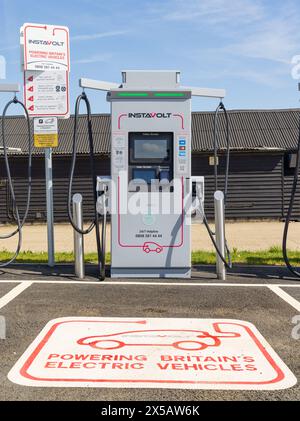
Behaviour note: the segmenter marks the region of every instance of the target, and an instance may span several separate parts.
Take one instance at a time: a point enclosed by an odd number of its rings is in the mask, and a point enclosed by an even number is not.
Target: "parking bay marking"
[[[115,318],[67,317],[50,321],[9,372],[8,377],[12,382],[26,386],[51,387],[98,387],[121,388],[156,388],[242,390],[277,390],[291,387],[297,383],[297,379],[258,331],[253,324],[239,320],[223,319],[142,318]]]
[[[294,307],[300,314],[300,302],[283,290],[278,286],[274,285],[270,286],[269,285],[269,289],[279,296],[281,298],[291,306]]]
[[[2,308],[10,302],[25,290],[32,285],[32,282],[25,281],[23,282],[22,282],[6,294],[2,297],[0,299],[0,309]]]
[[[178,283],[170,282],[166,283],[160,282],[133,282],[121,281],[123,282],[106,281],[101,283],[94,281],[56,281],[46,280],[48,281],[39,280],[27,281],[25,280],[19,285],[3,297],[0,300],[0,308],[2,308],[28,287],[33,284],[57,284],[68,285],[72,284],[89,285],[103,285],[101,286],[110,285],[108,286],[117,285],[134,286],[138,285],[149,286],[177,286],[200,287],[244,287],[259,288],[263,287],[269,289],[276,294],[291,306],[300,312],[300,302],[281,289],[282,288],[300,288],[300,285],[290,284],[250,284],[210,283]],[[19,283],[15,280],[0,280],[0,283]]]
[[[137,281],[105,281],[101,282],[97,281],[87,281],[65,280],[44,280],[40,279],[30,280],[22,280],[22,281],[13,279],[9,280],[0,279],[0,283],[10,283],[29,282],[33,284],[55,284],[70,285],[74,284],[85,285],[114,286],[114,285],[118,286],[122,285],[129,286],[140,286],[138,285],[153,286],[157,285],[160,286],[175,286],[198,287],[250,287],[254,288],[258,287],[267,288],[271,287],[288,288],[300,288],[300,284],[273,284],[251,283],[238,283],[206,282],[193,282],[195,283],[187,282],[169,282]]]

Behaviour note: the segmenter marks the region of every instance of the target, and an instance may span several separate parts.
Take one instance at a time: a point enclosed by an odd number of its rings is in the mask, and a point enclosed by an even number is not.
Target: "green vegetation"
[[[233,263],[238,263],[252,265],[284,265],[281,248],[279,247],[273,247],[268,250],[256,251],[240,251],[236,249],[232,249],[232,259]],[[27,251],[20,253],[16,262],[23,263],[31,263],[36,264],[43,263],[47,263],[47,253],[43,252],[38,253],[29,251]],[[215,264],[215,252],[199,251],[192,252],[192,264]],[[70,263],[74,261],[73,253],[55,253],[55,259],[57,263]],[[290,251],[289,254],[291,264],[299,265],[300,259],[300,251]],[[93,263],[97,262],[97,253],[87,253],[84,260],[88,263]],[[8,260],[13,254],[5,250],[0,252],[0,260],[3,261]],[[106,254],[106,262],[110,263],[110,254]]]
[[[232,260],[233,263],[236,263],[252,265],[276,265],[281,266],[285,265],[282,254],[282,250],[281,247],[272,247],[268,250],[250,251],[245,250],[241,251],[234,248],[231,252]],[[215,264],[215,252],[197,251],[192,253],[192,264]],[[290,261],[292,265],[299,265],[300,261],[300,251],[289,251],[288,256],[289,254]]]
[[[48,256],[47,252],[39,252],[25,251],[21,252],[15,262],[22,263],[34,263],[32,264],[47,263],[48,261]],[[71,252],[63,252],[59,253],[55,253],[55,259],[56,263],[70,263],[74,262],[74,254]],[[85,261],[88,263],[93,263],[97,262],[97,253],[87,253],[85,256]],[[12,257],[12,253],[6,250],[2,250],[0,253],[0,261],[5,261]],[[106,262],[109,263],[110,261],[110,256],[109,252],[106,256]]]

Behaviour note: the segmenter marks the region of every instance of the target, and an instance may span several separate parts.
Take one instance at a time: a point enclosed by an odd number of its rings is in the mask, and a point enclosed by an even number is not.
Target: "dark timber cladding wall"
[[[227,218],[282,218],[282,154],[262,153],[235,153],[231,154],[229,185],[226,213]],[[213,218],[213,198],[214,186],[213,167],[209,165],[209,155],[195,154],[192,159],[192,175],[205,175],[205,207],[208,218]],[[225,158],[223,155],[220,159],[219,173],[221,174],[219,188],[223,189],[224,183]]]
[[[284,196],[284,215],[286,215],[288,211],[290,201],[290,197],[293,183],[294,176],[285,176],[284,179],[284,190],[283,188]],[[299,221],[300,219],[300,183],[298,183],[298,186],[294,203],[293,209],[293,213],[292,215],[293,219]]]
[[[254,152],[244,153],[232,152],[231,157],[228,201],[226,214],[228,218],[236,219],[259,218],[273,218],[278,219],[282,218],[283,198],[284,193],[285,213],[287,209],[293,176],[285,176],[283,184],[283,153],[265,152]],[[53,156],[54,191],[54,216],[56,222],[67,222],[67,202],[68,180],[71,158],[62,156]],[[44,157],[34,157],[33,162],[33,188],[29,221],[45,221],[45,200]],[[78,156],[73,193],[82,192],[84,200],[84,216],[86,221],[93,217],[92,195],[90,175],[90,165],[88,157]],[[192,175],[203,175],[205,179],[205,207],[208,218],[213,218],[213,196],[214,188],[213,167],[209,165],[209,154],[193,154],[192,163]],[[11,158],[11,166],[17,198],[21,208],[21,213],[24,209],[26,198],[26,169],[27,160],[22,157]],[[7,222],[12,216],[12,211],[6,207],[6,177],[2,157],[0,157],[0,222]],[[110,159],[106,155],[97,158],[96,170],[99,175],[110,175]],[[220,160],[219,173],[222,174],[219,187],[223,190],[225,158],[221,156]],[[296,197],[294,217],[300,217],[300,187]]]
[[[56,222],[60,222],[67,221],[67,203],[68,179],[71,161],[70,157],[65,158],[60,156],[53,156],[53,171],[54,185],[53,189],[54,195],[54,217]],[[46,203],[45,190],[44,167],[44,159],[41,157],[34,157],[32,166],[33,176],[31,203],[28,221],[46,220]],[[93,214],[92,197],[92,183],[90,177],[90,168],[89,157],[78,157],[75,175],[73,193],[79,192],[82,193],[84,202],[84,215],[86,220],[90,220]],[[22,215],[25,207],[27,188],[26,182],[27,168],[27,160],[24,158],[13,158],[11,161],[11,170],[17,199]],[[10,206],[6,206],[7,189],[6,176],[2,158],[0,160],[0,222],[5,222],[9,221],[11,216],[11,202],[9,201]],[[98,174],[109,175],[110,171],[110,162],[108,158],[97,159],[96,169]]]

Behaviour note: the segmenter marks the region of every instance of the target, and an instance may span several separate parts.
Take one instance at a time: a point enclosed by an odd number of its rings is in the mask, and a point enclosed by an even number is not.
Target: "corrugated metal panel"
[[[264,148],[277,148],[283,150],[291,150],[296,148],[299,128],[300,110],[296,109],[286,110],[249,110],[229,111],[231,134],[231,148],[237,150],[254,150]],[[213,147],[214,112],[197,112],[192,114],[192,146],[193,152],[211,151]],[[92,122],[94,137],[95,154],[110,154],[110,116],[106,114],[92,115]],[[27,151],[26,123],[23,117],[8,117],[6,124],[8,145],[14,147],[20,147],[25,155]],[[66,120],[59,120],[59,147],[54,149],[54,155],[71,155],[73,138],[74,116]],[[85,154],[89,153],[86,120],[82,115],[78,123],[78,154]],[[222,149],[226,148],[225,125],[224,115],[220,114],[219,125],[219,144]],[[34,149],[34,154],[43,155],[43,149]]]
[[[22,149],[21,155],[27,155],[28,151],[28,144],[27,125],[24,117],[15,116],[13,117],[8,117],[5,124],[6,140],[8,146],[13,147],[17,147]],[[102,115],[92,115],[92,125],[94,141],[94,146],[96,154],[107,154],[110,150],[110,117],[107,113]],[[53,155],[70,155],[72,151],[73,143],[74,117],[69,118],[71,119],[59,120],[58,124],[59,136],[59,146],[53,150]],[[87,132],[87,127],[86,118],[80,116],[78,122],[78,154],[89,154],[89,146]],[[43,148],[33,148],[33,155],[43,155],[44,153]],[[2,146],[2,134],[0,134],[0,143]],[[31,130],[33,130],[33,125],[31,121]]]
[[[267,148],[289,149],[295,149],[297,144],[298,136],[300,114],[299,110],[258,110],[248,111],[245,110],[241,111],[230,111],[229,116],[231,135],[231,147],[236,150],[240,149],[247,150],[251,150]],[[213,147],[213,113],[193,113],[192,122],[193,148],[193,152],[210,151]],[[219,146],[224,149],[226,145],[225,119],[223,114],[220,113],[218,133]]]

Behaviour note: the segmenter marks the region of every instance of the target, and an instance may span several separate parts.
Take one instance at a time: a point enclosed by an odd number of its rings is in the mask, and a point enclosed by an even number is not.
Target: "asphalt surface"
[[[300,288],[294,289],[296,288],[281,288],[285,291],[298,301],[300,302]]]
[[[282,285],[300,285],[289,277],[286,269],[260,267],[255,269],[243,266],[236,267],[233,273],[229,275],[225,285],[215,279],[213,268],[195,269],[192,280],[187,282],[194,285],[184,286],[175,284],[185,280],[139,280],[145,284],[137,285],[127,284],[128,280],[121,280],[117,283],[110,279],[98,285],[96,268],[88,267],[89,275],[86,282],[75,283],[67,282],[76,280],[72,274],[72,268],[68,266],[57,267],[51,274],[47,267],[24,265],[5,270],[0,275],[0,299],[21,282],[33,280],[33,284],[0,309],[0,315],[6,317],[7,335],[6,340],[0,340],[0,400],[133,400],[137,401],[160,400],[196,400],[300,400],[300,383],[289,389],[274,391],[228,391],[201,390],[135,389],[30,387],[17,385],[7,379],[8,372],[47,323],[54,318],[77,316],[93,317],[139,317],[222,318],[243,320],[253,323],[293,373],[300,381],[300,340],[292,339],[292,320],[298,311],[268,288],[266,284],[282,284],[281,289],[300,302],[300,288]],[[251,284],[251,286],[229,286],[238,284]],[[162,281],[165,285],[154,285]],[[221,285],[213,286],[216,282]]]
[[[45,264],[15,264],[3,269],[0,268],[0,280],[10,280],[23,281],[24,279],[37,281],[38,280],[57,281],[78,280],[74,274],[74,266],[67,264],[58,265],[54,268],[50,268]],[[229,271],[226,283],[232,283],[234,284],[244,282],[244,283],[273,284],[281,284],[285,282],[289,284],[300,285],[300,282],[295,279],[285,267],[271,266],[256,266],[236,265]],[[210,265],[206,266],[194,266],[192,277],[188,282],[206,282],[223,283],[216,278],[215,271],[215,267]],[[98,281],[98,270],[96,265],[86,265],[86,277],[80,282],[93,281]],[[181,279],[177,280],[163,279],[153,279],[152,282],[185,282]],[[109,281],[109,267],[106,272]],[[136,279],[136,281],[143,282],[143,279]],[[128,280],[124,278],[124,283]],[[146,279],[145,283],[150,281]],[[122,279],[117,280],[122,282]]]

